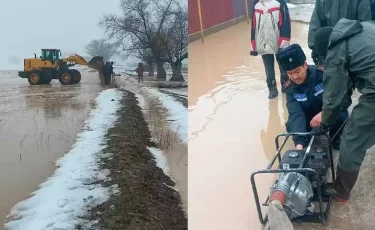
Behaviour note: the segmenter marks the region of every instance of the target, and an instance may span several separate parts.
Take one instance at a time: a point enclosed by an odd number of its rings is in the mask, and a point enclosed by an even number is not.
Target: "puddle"
[[[189,44],[189,119],[189,227],[193,229],[262,229],[255,206],[250,179],[251,172],[265,168],[274,155],[276,150],[274,138],[278,134],[285,131],[284,125],[287,120],[287,110],[285,104],[285,96],[279,92],[279,98],[269,101],[268,96],[268,90],[266,86],[264,69],[261,57],[253,57],[249,56],[250,46],[249,35],[250,25],[244,22],[206,37],[204,45],[199,41]],[[266,198],[274,176],[261,175],[256,177],[258,191],[262,203]],[[308,25],[292,23],[293,42],[306,44]],[[280,89],[278,69],[275,62],[276,78]]]

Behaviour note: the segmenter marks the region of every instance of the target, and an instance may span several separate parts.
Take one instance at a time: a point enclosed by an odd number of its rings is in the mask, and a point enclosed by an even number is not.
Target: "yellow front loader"
[[[19,71],[19,76],[22,78],[27,78],[31,85],[48,84],[54,79],[58,79],[61,84],[65,85],[74,84],[78,84],[81,80],[81,75],[79,71],[75,69],[68,68],[77,64],[87,66],[96,70],[101,71],[104,65],[103,61],[103,57],[98,56],[94,57],[88,62],[81,56],[77,54],[74,54],[66,58],[61,58],[61,51],[58,49],[41,49],[41,57],[37,57],[34,53],[34,58],[30,58],[24,59],[24,71]]]

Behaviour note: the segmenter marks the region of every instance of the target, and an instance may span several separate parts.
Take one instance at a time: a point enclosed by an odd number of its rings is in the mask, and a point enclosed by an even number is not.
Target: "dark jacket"
[[[371,12],[372,21],[373,20],[375,20],[375,0],[370,0]]]
[[[138,75],[138,76],[142,76],[144,72],[144,68],[143,65],[139,65],[136,70],[136,71]]]
[[[326,125],[332,125],[339,115],[340,109],[348,88],[351,88],[353,84],[360,93],[365,95],[365,98],[370,99],[374,98],[375,92],[375,25],[373,21],[364,22],[354,21],[356,20],[341,19],[333,29],[330,39],[330,44],[328,48],[324,73],[324,86],[326,90],[323,99],[323,110],[322,123]]]
[[[114,74],[113,70],[114,70],[113,66],[111,63],[109,66],[109,75]]]
[[[289,85],[286,89],[286,95],[287,101],[286,105],[288,110],[289,116],[287,124],[287,132],[308,132],[311,130],[310,126],[310,122],[314,116],[322,111],[323,101],[323,72],[319,70],[314,66],[309,66],[307,72],[307,79],[304,84],[298,85],[294,83],[289,82],[288,81]],[[294,136],[293,140],[296,146],[298,144],[305,145],[305,137],[301,136]],[[342,110],[346,111],[348,107],[343,107]]]
[[[308,37],[308,46],[312,49],[314,41],[315,32],[320,28],[326,26],[335,26],[338,21],[342,18],[363,21],[371,20],[370,0],[316,0],[314,10],[310,22]]]

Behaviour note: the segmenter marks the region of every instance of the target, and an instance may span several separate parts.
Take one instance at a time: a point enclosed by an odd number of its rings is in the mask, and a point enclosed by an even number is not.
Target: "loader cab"
[[[60,59],[61,55],[61,51],[57,49],[42,49],[41,52],[41,57],[42,61],[46,61],[47,60],[51,62],[53,64],[55,61]]]

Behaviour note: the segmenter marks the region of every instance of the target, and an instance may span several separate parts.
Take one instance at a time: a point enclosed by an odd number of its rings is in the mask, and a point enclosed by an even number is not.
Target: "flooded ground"
[[[200,40],[189,44],[189,159],[189,228],[199,230],[250,229],[259,230],[263,228],[259,221],[250,182],[250,173],[256,170],[265,168],[275,152],[274,138],[278,134],[285,131],[285,125],[288,115],[285,104],[285,95],[281,95],[278,71],[276,67],[279,92],[279,98],[272,100],[268,100],[268,90],[266,86],[264,67],[260,57],[253,57],[249,55],[250,47],[249,24],[243,22],[224,30],[206,37],[203,45]],[[365,168],[361,174],[359,181],[353,192],[352,200],[345,206],[334,204],[332,210],[329,223],[325,228],[321,225],[299,225],[294,227],[300,229],[372,229],[372,224],[369,218],[369,213],[372,209],[368,203],[374,204],[372,197],[375,193],[365,186],[373,179],[374,171],[370,166],[374,163],[371,155],[365,163]],[[307,45],[308,24],[292,22],[292,43],[299,43],[305,51],[308,58],[308,63],[312,63]],[[257,180],[258,192],[262,202],[265,200],[274,177],[259,176]]]
[[[1,199],[0,206],[0,216],[2,223],[12,207],[21,200],[28,198],[29,194],[36,190],[39,184],[46,180],[53,172],[55,168],[55,161],[70,149],[87,116],[94,104],[94,99],[102,89],[96,73],[82,72],[82,81],[79,85],[63,86],[57,80],[53,80],[52,85],[30,86],[27,80],[19,78],[16,71],[0,71],[0,144],[2,148],[0,166],[0,195]],[[0,229],[3,227],[1,223]]]

